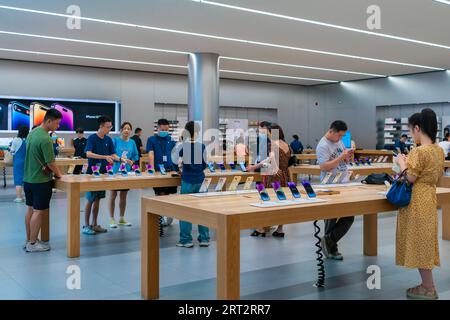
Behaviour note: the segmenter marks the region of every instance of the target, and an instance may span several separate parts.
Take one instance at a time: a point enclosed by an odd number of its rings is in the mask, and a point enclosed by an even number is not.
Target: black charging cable
[[[314,244],[317,248],[316,253],[317,257],[316,258],[318,270],[318,275],[317,282],[313,285],[318,288],[322,288],[325,287],[325,270],[323,258],[321,242],[321,238],[319,236],[320,231],[321,231],[317,220],[315,220],[313,224],[314,224],[315,231],[314,236],[317,240],[318,241]]]

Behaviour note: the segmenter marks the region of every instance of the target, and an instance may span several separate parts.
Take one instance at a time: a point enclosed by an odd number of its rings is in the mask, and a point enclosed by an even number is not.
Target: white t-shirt
[[[450,142],[448,141],[441,141],[443,142],[439,142],[439,146],[443,149],[445,156],[446,157],[447,157],[449,152],[450,152]]]
[[[324,136],[319,142],[316,149],[317,159],[318,164],[321,165],[327,162],[335,159],[341,155],[345,148],[341,140],[339,142],[335,143],[329,140]],[[347,171],[347,165],[344,161],[340,161],[338,166],[332,170],[334,176],[338,172],[343,172]],[[328,172],[322,170],[320,178],[322,180]]]

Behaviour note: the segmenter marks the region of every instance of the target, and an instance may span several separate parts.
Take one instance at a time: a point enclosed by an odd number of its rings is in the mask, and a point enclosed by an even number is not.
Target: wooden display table
[[[355,150],[354,155],[358,158],[373,157],[388,156],[388,162],[393,162],[393,157],[394,155],[392,150],[378,150],[365,149],[361,150]]]
[[[59,149],[59,155],[70,156],[70,157],[74,155],[75,151],[75,148],[73,147],[64,147]]]
[[[354,174],[358,174],[362,176],[368,175],[374,173],[385,173],[392,174],[394,173],[392,169],[392,164],[381,163],[379,164],[376,163],[369,166],[367,165],[362,165],[358,166],[354,165],[352,166],[348,166],[348,170],[354,172]],[[289,167],[290,180],[296,182],[298,174],[313,175],[318,176],[322,173],[319,165],[297,165],[299,166]]]
[[[358,215],[363,215],[363,249],[364,255],[377,256],[377,214],[397,210],[378,191],[385,191],[385,186],[361,185],[362,186],[336,188],[341,194],[319,197],[328,200],[327,202],[266,208],[254,207],[249,204],[260,202],[257,194],[251,194],[211,197],[206,200],[188,195],[174,195],[159,197],[153,197],[143,196],[141,203],[141,295],[147,299],[159,299],[159,214],[171,217],[216,229],[217,243],[217,299],[240,299],[240,230],[264,226],[296,223]],[[450,241],[450,189],[437,188],[438,205],[442,208],[442,238]],[[269,192],[272,199],[277,199],[271,188]]]
[[[83,159],[63,158],[55,158],[55,162],[61,171],[66,172],[65,169],[66,167],[74,165],[80,165],[87,164],[87,159]],[[6,164],[2,159],[0,162],[0,168],[2,168],[3,174],[4,187],[6,187],[6,167],[11,167],[14,165],[10,164]]]
[[[131,175],[124,177],[118,175],[111,177],[104,175],[97,178],[90,175],[65,175],[60,179],[55,181],[55,188],[67,192],[67,254],[71,258],[80,256],[80,200],[81,192],[107,190],[132,189],[140,189],[156,187],[166,187],[177,186],[181,184],[181,178],[168,175],[162,175],[158,173],[151,175],[144,173],[140,176]],[[219,178],[223,177],[227,177],[227,183],[231,182],[233,177],[237,176],[241,176],[244,181],[248,176],[253,176],[255,180],[259,178],[259,173],[235,172],[227,171],[225,172],[219,172],[212,174],[208,173],[207,176],[213,178],[211,183],[216,183]],[[49,241],[49,219],[46,217],[41,234],[41,240],[45,241]]]
[[[309,161],[310,163],[318,159],[316,154],[295,154],[297,160],[302,162]]]

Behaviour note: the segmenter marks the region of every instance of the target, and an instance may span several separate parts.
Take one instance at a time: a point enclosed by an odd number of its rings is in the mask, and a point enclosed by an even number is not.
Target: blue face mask
[[[158,135],[160,136],[158,137],[164,138],[168,136],[169,134],[169,132],[167,131],[159,131]]]
[[[58,137],[56,135],[52,135],[54,136],[51,136],[51,139],[52,141],[56,141]]]

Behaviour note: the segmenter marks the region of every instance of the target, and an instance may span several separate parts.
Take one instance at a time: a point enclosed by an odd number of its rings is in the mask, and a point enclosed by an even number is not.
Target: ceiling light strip
[[[178,65],[168,64],[149,62],[117,59],[96,57],[76,55],[46,52],[25,50],[14,49],[4,48],[0,48],[0,51],[9,52],[30,54],[51,56],[68,58],[72,58],[88,60],[92,60],[112,62],[145,65],[157,66],[177,68],[187,69],[187,66],[183,65]],[[320,82],[335,83],[339,81],[300,77],[272,74],[258,73],[241,71],[223,69],[219,72],[228,73],[232,73],[249,75],[269,77],[282,78],[291,79],[313,81]]]
[[[333,72],[350,74],[370,76],[373,77],[386,77],[386,75],[367,73],[359,72],[344,70],[325,68],[300,65],[283,63],[275,62],[260,60],[248,59],[232,57],[225,56],[221,56],[220,59],[247,62],[263,64],[280,66],[296,68],[309,69],[313,70]]]
[[[199,37],[240,43],[254,45],[290,50],[313,53],[361,60],[375,62],[420,68],[432,70],[445,70],[445,69],[428,66],[381,59],[345,54],[327,51],[318,50],[282,45],[242,39],[227,37],[213,35],[172,29],[149,26],[126,23],[108,20],[90,18],[81,16],[76,18],[78,19],[87,21],[98,22],[115,25],[125,26],[157,31],[173,33]],[[8,6],[0,5],[0,9],[5,9],[35,13],[68,18],[75,18],[71,15],[28,9]]]
[[[435,0],[433,1],[445,4],[450,5],[450,1],[444,0]]]
[[[243,7],[239,6],[231,5],[213,1],[201,0],[191,0],[189,1],[197,2],[209,5],[231,9],[246,12],[258,14],[288,20],[306,23],[316,25],[332,28],[365,34],[380,37],[403,41],[429,46],[441,48],[445,49],[450,50],[450,46],[433,43],[404,37],[397,36],[389,34],[375,32],[366,30],[327,23],[319,21],[285,15],[281,14]],[[440,2],[449,4],[449,1],[444,1],[434,0]]]
[[[180,54],[187,55],[188,52],[145,47],[125,45],[119,44],[86,40],[67,38],[33,34],[22,33],[0,30],[0,34],[5,34],[9,35],[30,37],[37,38],[55,40],[88,44],[109,46],[142,50],[170,53]],[[377,77],[386,77],[383,75],[357,72],[342,70],[313,67],[291,64],[280,63],[267,61],[239,58],[222,56],[219,58],[223,59],[239,61],[275,65],[308,69],[326,71],[354,74],[370,76]]]

